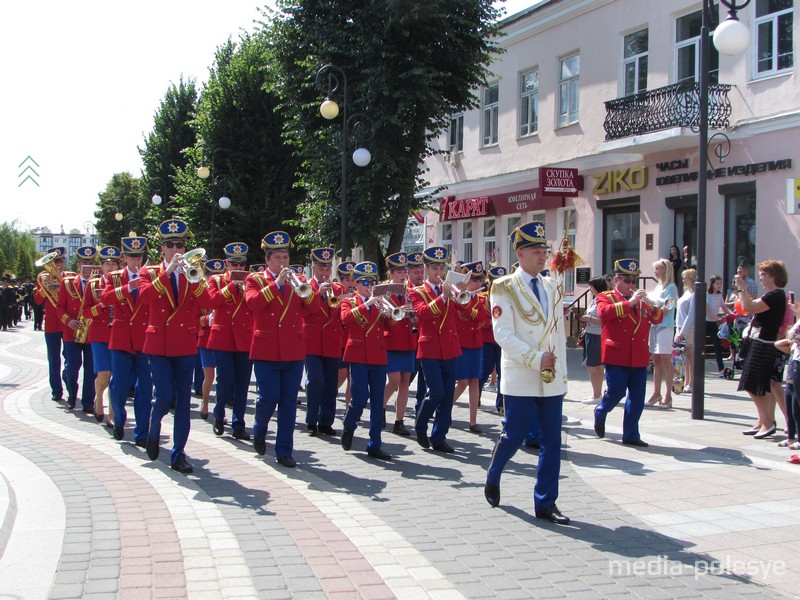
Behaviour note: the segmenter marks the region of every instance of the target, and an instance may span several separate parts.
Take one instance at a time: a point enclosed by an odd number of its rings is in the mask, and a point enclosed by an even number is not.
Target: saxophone
[[[81,314],[78,319],[79,324],[77,329],[75,330],[74,337],[75,342],[82,344],[86,343],[91,323],[91,319],[87,319]]]

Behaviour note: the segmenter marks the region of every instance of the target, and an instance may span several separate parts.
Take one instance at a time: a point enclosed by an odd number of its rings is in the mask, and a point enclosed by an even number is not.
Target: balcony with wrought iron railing
[[[700,94],[699,83],[687,81],[619,98],[605,102],[606,112],[604,127],[607,141],[679,127],[690,128],[697,131],[699,127],[699,116]],[[710,84],[709,89],[708,117],[709,129],[724,129],[729,127],[729,120],[732,110],[728,94],[732,86],[725,84]]]

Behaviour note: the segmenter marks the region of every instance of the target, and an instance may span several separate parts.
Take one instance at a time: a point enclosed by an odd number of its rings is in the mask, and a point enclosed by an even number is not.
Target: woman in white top
[[[682,279],[685,292],[678,301],[675,325],[676,329],[675,339],[676,343],[685,342],[686,354],[685,365],[684,392],[691,393],[692,389],[692,372],[694,357],[693,337],[694,321],[694,287],[697,277],[696,269],[687,269],[682,274]]]
[[[672,382],[673,378],[672,347],[674,332],[674,321],[675,307],[678,297],[677,287],[674,281],[673,266],[670,260],[660,259],[653,264],[654,272],[658,283],[650,297],[660,302],[664,307],[664,318],[660,324],[651,326],[650,332],[649,349],[653,356],[654,370],[654,391],[648,402],[649,406],[659,405],[664,408],[670,408],[672,404]],[[661,389],[663,381],[666,388],[665,395],[662,400]]]

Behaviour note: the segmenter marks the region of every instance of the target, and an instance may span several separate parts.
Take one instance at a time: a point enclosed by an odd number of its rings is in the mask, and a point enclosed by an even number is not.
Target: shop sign
[[[601,195],[615,193],[623,191],[630,191],[643,189],[647,187],[648,183],[648,171],[646,166],[639,166],[620,170],[610,171],[593,175],[595,183],[592,193],[595,195]]]
[[[445,221],[523,213],[535,210],[542,210],[551,208],[562,207],[563,200],[563,194],[558,196],[542,197],[538,188],[534,188],[502,194],[490,195],[464,199],[456,199],[452,196],[445,196],[440,201],[440,221]]]
[[[723,177],[754,175],[761,173],[788,169],[792,169],[792,160],[787,158],[779,160],[745,164],[719,168],[707,171],[707,175],[708,179],[715,179]],[[655,185],[659,186],[697,181],[699,176],[698,171],[689,172],[657,177]]]
[[[545,167],[539,169],[539,179],[543,196],[576,197],[583,186],[577,169],[571,168],[553,168]]]
[[[457,200],[451,196],[447,196],[442,199],[440,203],[440,221],[454,220],[488,216],[495,213],[489,211],[492,207],[488,196],[484,196]]]

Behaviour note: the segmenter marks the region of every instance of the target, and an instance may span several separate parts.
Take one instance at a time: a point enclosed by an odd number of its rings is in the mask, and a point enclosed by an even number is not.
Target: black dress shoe
[[[213,427],[213,431],[215,435],[219,436],[223,435],[224,431],[224,421],[221,419],[215,419],[214,422]]]
[[[139,439],[135,440],[135,445],[138,447],[142,448],[146,448],[146,438],[142,438],[144,439]]]
[[[488,503],[493,507],[499,506],[500,500],[500,486],[495,484],[485,483],[484,493],[485,497]]]
[[[238,440],[247,441],[251,440],[250,434],[246,432],[248,431],[242,430],[238,431],[233,431],[231,435],[232,435],[232,437]]]
[[[480,434],[482,433],[480,427],[476,424],[469,426],[469,431],[473,433]]]
[[[296,462],[292,456],[285,456],[277,458],[277,463],[285,467],[289,468],[293,468],[296,466]]]
[[[407,429],[402,421],[395,421],[393,428],[393,433],[398,435],[405,436],[409,436],[411,432]]]
[[[331,426],[330,425],[324,426],[326,425],[319,425],[317,428],[318,432],[323,434],[332,436],[336,436],[337,434],[336,430]]]
[[[753,428],[748,430],[742,431],[743,436],[744,435],[753,436],[759,432],[760,431],[760,427],[755,427]]]
[[[308,424],[307,423],[306,428],[309,434],[312,436],[316,435],[318,432],[318,426],[316,425]]]
[[[762,433],[758,433],[754,434],[753,439],[764,439],[771,436],[775,434],[777,429],[775,423],[769,429]]]
[[[92,407],[86,407],[82,408],[82,410],[83,413],[89,415],[94,415],[94,408]]]
[[[350,431],[344,430],[341,437],[341,444],[343,449],[347,451],[351,449],[354,432]]]
[[[368,450],[368,455],[373,458],[381,460],[391,460],[391,456],[386,452],[380,448],[372,449]]]
[[[95,418],[98,423],[102,423],[104,419],[105,415],[102,413],[95,413]]]
[[[416,432],[416,436],[417,442],[421,447],[426,449],[430,447],[429,439],[426,431],[415,430]]]
[[[541,509],[536,509],[535,514],[536,518],[546,520],[556,524],[561,524],[566,525],[570,523],[570,519],[561,513],[555,504],[549,507]]]
[[[69,409],[73,409],[75,408],[77,399],[75,397],[71,397],[67,399],[67,405]]]
[[[115,440],[120,441],[124,438],[124,428],[122,427],[114,427],[113,432],[113,436]]]
[[[454,448],[449,445],[446,441],[444,441],[433,445],[433,449],[440,452],[449,453],[454,453]]]
[[[640,439],[636,440],[627,441],[623,441],[624,446],[625,445],[640,447],[645,448],[649,446],[649,444]]]
[[[201,419],[206,420],[208,419],[209,412],[206,412],[205,413],[201,411],[200,414]]]
[[[540,450],[541,446],[540,442],[536,441],[528,442],[527,440],[524,444],[526,447],[531,448],[538,450]]]
[[[186,460],[184,456],[182,456],[171,464],[171,469],[180,473],[185,474],[189,474],[193,472],[193,468],[191,464]]]
[[[148,457],[152,460],[157,460],[160,450],[159,443],[159,439],[153,439],[148,437],[146,443],[146,450]]]
[[[265,440],[254,439],[253,443],[254,449],[259,455],[265,455],[266,451],[266,444]]]
[[[51,400],[55,402],[61,402],[63,399],[63,395],[61,394],[52,394],[51,396]]]
[[[604,438],[605,434],[605,423],[597,420],[595,420],[594,425],[594,429],[596,433],[599,438]]]

